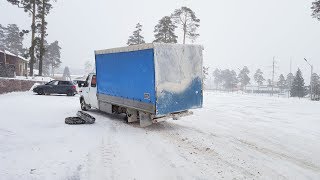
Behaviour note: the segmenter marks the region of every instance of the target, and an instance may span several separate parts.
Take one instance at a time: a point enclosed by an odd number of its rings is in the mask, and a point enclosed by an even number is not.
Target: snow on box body
[[[155,44],[147,44],[97,51],[95,52],[97,81],[97,89],[98,97],[106,97],[103,101],[117,102],[116,104],[141,110],[154,114],[158,117],[175,112],[202,107],[203,98],[202,93],[202,46],[197,45]]]

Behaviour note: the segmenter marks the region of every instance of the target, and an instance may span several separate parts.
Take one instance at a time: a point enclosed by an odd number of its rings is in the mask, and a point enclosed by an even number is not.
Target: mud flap
[[[140,127],[145,127],[149,126],[153,124],[151,116],[151,114],[149,113],[141,112],[140,110],[139,115],[140,123]]]

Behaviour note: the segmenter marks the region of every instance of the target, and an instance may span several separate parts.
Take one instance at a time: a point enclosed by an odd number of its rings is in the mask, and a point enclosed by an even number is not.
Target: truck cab
[[[80,99],[81,109],[83,110],[87,110],[91,108],[98,109],[99,107],[98,108],[97,90],[96,74],[92,73],[90,73],[87,77],[86,81],[85,82],[80,89]]]

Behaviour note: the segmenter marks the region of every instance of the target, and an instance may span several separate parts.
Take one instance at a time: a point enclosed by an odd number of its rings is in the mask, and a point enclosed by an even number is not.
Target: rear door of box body
[[[141,110],[152,111],[151,113],[155,113],[155,105],[156,101],[155,92],[154,61],[154,53],[153,49],[143,49],[145,50],[140,50],[128,52],[122,52],[103,54],[96,54],[97,91],[99,99],[102,97],[106,100],[114,102],[120,105],[140,108]]]
[[[202,46],[194,45],[159,44],[154,44],[155,69],[156,93],[156,115],[160,117],[170,113],[182,111],[202,107],[203,100],[202,85]]]

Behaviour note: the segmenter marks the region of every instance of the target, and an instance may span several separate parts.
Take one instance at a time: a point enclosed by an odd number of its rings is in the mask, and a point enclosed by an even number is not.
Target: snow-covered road
[[[204,109],[194,110],[194,115],[175,121],[171,120],[145,128],[140,128],[138,124],[127,124],[118,116],[108,115],[93,111],[89,113],[96,117],[96,123],[92,125],[76,125],[72,126],[64,124],[64,118],[68,116],[74,116],[79,108],[78,97],[54,96],[42,96],[34,95],[30,92],[24,92],[0,95],[0,179],[11,179],[15,180],[32,179],[40,180],[49,179],[90,179],[94,180],[105,179],[248,179],[320,179],[320,119],[319,102],[313,102],[302,99],[292,99],[247,95],[205,92]]]

